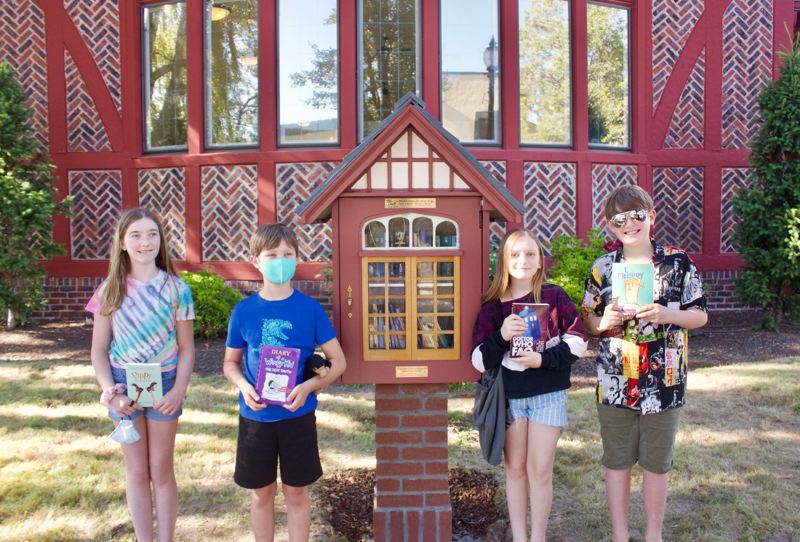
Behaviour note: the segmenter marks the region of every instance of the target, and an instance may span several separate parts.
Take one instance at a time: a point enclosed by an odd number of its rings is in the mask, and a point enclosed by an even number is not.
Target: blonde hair
[[[170,256],[162,224],[158,217],[151,211],[145,208],[134,208],[121,213],[116,227],[112,244],[109,270],[104,291],[102,297],[101,314],[108,315],[120,308],[126,294],[127,277],[131,270],[130,258],[127,251],[122,250],[123,241],[126,233],[131,224],[141,219],[150,219],[157,225],[160,241],[159,250],[155,260],[156,267],[165,271],[172,277],[176,274]]]
[[[615,214],[628,211],[642,209],[649,211],[654,210],[654,204],[652,199],[646,191],[637,185],[624,185],[613,190],[606,199],[604,211],[606,219],[610,220]]]
[[[526,229],[516,229],[506,233],[500,243],[494,277],[490,286],[481,299],[482,303],[499,299],[510,290],[510,278],[507,264],[513,244],[526,236],[534,242],[539,252],[540,264],[539,268],[531,279],[531,285],[534,302],[540,302],[542,286],[546,278],[544,267],[544,252],[543,245],[533,233]]]
[[[287,225],[280,223],[266,224],[260,225],[253,234],[250,240],[250,249],[252,258],[258,258],[262,251],[276,248],[283,240],[293,248],[296,254],[299,254],[299,246],[297,238],[293,231]]]

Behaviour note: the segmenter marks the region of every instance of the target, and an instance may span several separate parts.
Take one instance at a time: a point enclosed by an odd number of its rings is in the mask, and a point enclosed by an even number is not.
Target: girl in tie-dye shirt
[[[158,219],[149,210],[140,208],[124,212],[120,217],[113,240],[108,276],[85,307],[94,316],[91,356],[97,379],[102,389],[101,402],[108,406],[109,417],[117,424],[124,418],[131,419],[141,438],[121,446],[125,457],[127,501],[137,540],[154,540],[152,515],[153,495],[155,499],[158,532],[157,537],[160,541],[173,540],[177,513],[178,495],[173,466],[174,443],[178,420],[194,362],[193,322],[194,314],[191,290],[175,275],[163,229]],[[151,407],[143,408],[124,392],[125,366],[144,362],[161,364],[163,396]]]

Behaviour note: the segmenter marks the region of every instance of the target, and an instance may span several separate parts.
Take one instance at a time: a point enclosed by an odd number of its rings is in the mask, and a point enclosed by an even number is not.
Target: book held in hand
[[[520,336],[512,337],[510,356],[515,357],[519,356],[522,352],[543,352],[547,341],[549,337],[548,325],[549,305],[545,304],[529,303],[512,303],[512,313],[516,314],[524,320],[528,326],[526,333]]]
[[[128,397],[135,401],[139,406],[146,407],[153,407],[156,402],[161,399],[163,392],[162,384],[161,367],[159,363],[139,363],[125,365],[127,392]]]
[[[297,376],[300,360],[300,350],[296,348],[268,345],[264,345],[261,349],[259,360],[257,380],[255,389],[259,396],[261,402],[283,405],[288,403],[287,398],[296,385]]]
[[[623,316],[627,318],[633,318],[640,307],[654,303],[654,269],[651,263],[638,264],[624,263],[612,263],[612,303],[622,308]]]

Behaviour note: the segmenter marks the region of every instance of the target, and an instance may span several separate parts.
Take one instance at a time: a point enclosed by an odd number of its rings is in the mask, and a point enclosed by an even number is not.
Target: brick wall
[[[44,311],[34,313],[33,318],[41,320],[51,320],[65,318],[80,318],[85,316],[84,307],[94,291],[103,279],[99,277],[83,277],[79,278],[48,278],[44,288],[51,305]],[[705,289],[708,300],[709,310],[732,310],[747,308],[735,299],[734,281],[740,272],[734,271],[711,271],[702,274]],[[302,280],[304,281],[293,281],[293,286],[300,291],[318,300],[330,317],[332,313],[332,299],[330,294],[326,292],[324,284],[318,281]],[[227,281],[228,286],[246,294],[257,290],[261,283],[257,281]]]

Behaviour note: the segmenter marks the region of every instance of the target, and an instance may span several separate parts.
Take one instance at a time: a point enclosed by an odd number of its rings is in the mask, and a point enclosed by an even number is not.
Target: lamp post
[[[486,139],[495,140],[494,105],[495,77],[498,70],[498,50],[497,43],[493,35],[488,46],[483,53],[483,61],[486,67],[489,81],[488,94],[488,136]]]

